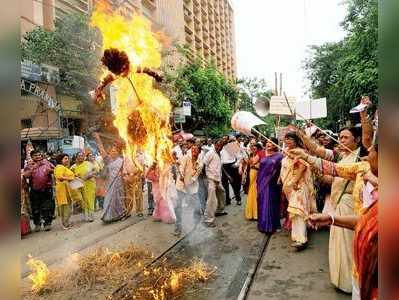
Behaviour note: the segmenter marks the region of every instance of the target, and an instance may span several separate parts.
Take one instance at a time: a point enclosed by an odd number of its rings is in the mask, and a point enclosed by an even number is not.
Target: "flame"
[[[35,259],[30,255],[29,256],[28,255],[29,259],[28,258],[27,264],[31,269],[33,272],[28,277],[32,282],[32,291],[36,293],[40,292],[47,281],[50,273],[47,267],[47,266],[43,261]]]
[[[170,279],[170,285],[173,293],[174,293],[178,290],[179,286],[180,273],[179,273],[172,271],[172,273]]]
[[[117,13],[109,14],[100,8],[96,9],[91,16],[91,26],[96,27],[100,30],[103,40],[102,50],[114,48],[127,53],[130,63],[130,70],[127,77],[117,77],[113,84],[116,89],[116,110],[113,124],[118,130],[120,136],[126,143],[125,155],[129,155],[137,165],[137,152],[144,153],[145,165],[151,165],[156,161],[161,169],[170,158],[172,143],[170,139],[171,133],[169,121],[171,110],[170,100],[159,91],[153,84],[153,80],[148,74],[136,73],[137,67],[145,67],[157,69],[161,66],[161,44],[157,38],[159,34],[152,32],[150,22],[142,16],[135,15],[129,20]],[[139,113],[144,125],[146,133],[143,143],[139,143],[130,136],[128,131],[129,117],[134,111]],[[133,92],[131,84],[129,78],[137,90],[138,96]],[[103,78],[108,74],[104,71]]]

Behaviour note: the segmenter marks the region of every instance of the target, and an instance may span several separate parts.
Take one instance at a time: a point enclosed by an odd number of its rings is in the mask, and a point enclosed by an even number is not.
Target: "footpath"
[[[258,267],[258,269],[248,295],[246,299],[251,300],[277,299],[280,300],[284,299],[329,300],[350,300],[351,296],[340,292],[335,289],[329,281],[328,252],[328,247],[329,231],[311,232],[309,247],[301,252],[297,252],[291,248],[290,243],[289,235],[287,231],[282,231],[272,236],[267,247],[266,252]]]

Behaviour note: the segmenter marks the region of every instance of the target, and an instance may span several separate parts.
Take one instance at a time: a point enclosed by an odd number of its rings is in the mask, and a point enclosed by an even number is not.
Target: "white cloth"
[[[180,145],[175,145],[177,146],[173,147],[172,152],[175,152],[176,154],[177,159],[181,159],[183,157],[183,153],[181,148]]]
[[[207,153],[204,157],[203,162],[202,162],[205,168],[206,174],[208,178],[218,182],[222,181],[221,180],[221,159],[217,153],[213,150]]]
[[[198,182],[198,177],[200,174],[202,168],[200,162],[197,160],[193,165],[191,152],[181,158],[178,162],[178,175],[176,183],[176,189],[184,193],[190,194],[194,194],[198,192],[199,183]]]
[[[236,156],[231,154],[223,148],[221,152],[220,151],[221,160],[222,164],[227,164],[236,162]]]

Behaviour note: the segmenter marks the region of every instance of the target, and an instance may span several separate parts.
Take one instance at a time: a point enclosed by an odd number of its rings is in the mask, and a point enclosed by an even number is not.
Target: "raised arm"
[[[362,142],[363,146],[367,149],[371,147],[372,146],[373,134],[373,128],[372,123],[368,116],[367,111],[367,109],[364,110],[360,112],[360,116],[362,128]],[[369,105],[371,103],[367,96],[364,101],[363,97],[361,102]]]
[[[350,180],[355,180],[358,173],[367,173],[370,169],[369,163],[365,161],[353,163],[336,163],[316,157],[309,155],[304,151],[300,149],[294,149],[289,151],[294,157],[298,157],[306,161],[314,168],[324,175],[330,175],[336,177],[341,177]]]
[[[305,134],[304,132],[298,129],[295,130],[310,153],[314,155],[330,161],[333,161],[335,158],[335,153],[333,150],[327,149],[322,146],[319,145]]]
[[[101,155],[104,159],[107,155],[107,154],[105,150],[104,146],[100,137],[98,133],[96,132],[92,134],[95,139]]]

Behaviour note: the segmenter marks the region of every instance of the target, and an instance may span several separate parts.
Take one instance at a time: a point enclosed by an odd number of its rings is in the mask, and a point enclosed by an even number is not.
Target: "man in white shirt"
[[[175,235],[179,236],[182,231],[182,207],[183,201],[186,201],[189,206],[193,208],[193,216],[195,224],[199,222],[201,217],[200,206],[200,202],[198,196],[198,189],[199,187],[198,178],[202,170],[202,165],[198,159],[200,151],[198,145],[193,145],[190,152],[183,156],[178,162],[176,186],[177,194],[177,204],[175,208],[176,219],[175,228]]]
[[[241,205],[241,197],[240,193],[241,189],[241,176],[239,173],[239,162],[242,157],[240,156],[241,152],[238,142],[235,139],[228,143],[224,146],[220,153],[221,157],[222,169],[222,184],[224,188],[226,196],[226,205],[230,205],[231,203],[229,188],[229,182],[232,187],[234,192],[237,205]],[[235,143],[237,147],[238,151],[229,150],[234,148],[231,143]]]
[[[223,146],[223,141],[218,141],[215,146],[215,150],[210,150],[205,156],[203,162],[205,168],[208,184],[208,194],[205,212],[204,215],[204,222],[206,226],[211,227],[215,227],[215,215],[219,210],[218,215],[228,214],[224,212],[224,190],[221,184],[222,175],[221,172],[221,160],[219,154]]]

